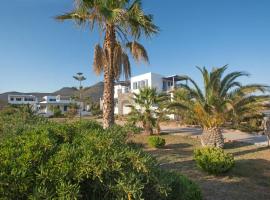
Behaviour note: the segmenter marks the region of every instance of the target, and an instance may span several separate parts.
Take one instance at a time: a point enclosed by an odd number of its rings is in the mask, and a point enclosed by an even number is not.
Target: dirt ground
[[[270,149],[263,147],[257,147],[253,145],[238,142],[228,143],[224,146],[226,151],[234,154],[236,162],[235,166],[231,171],[224,175],[216,177],[203,172],[197,168],[193,158],[193,150],[201,145],[197,139],[185,136],[173,135],[163,135],[162,137],[166,139],[166,146],[161,149],[157,149],[149,148],[147,144],[147,136],[143,135],[132,136],[131,140],[137,143],[143,144],[145,150],[156,157],[163,169],[175,170],[186,175],[200,185],[203,193],[204,199],[209,200],[270,200]]]

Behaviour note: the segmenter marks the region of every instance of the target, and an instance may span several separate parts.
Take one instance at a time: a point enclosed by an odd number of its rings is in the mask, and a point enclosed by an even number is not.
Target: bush
[[[0,111],[0,139],[9,136],[20,134],[25,130],[28,129],[32,129],[30,128],[39,124],[44,124],[48,123],[48,120],[42,117],[36,115],[28,105],[24,105],[26,106],[9,106],[4,109]]]
[[[148,143],[151,147],[158,148],[164,147],[166,143],[165,139],[157,136],[150,136],[148,139]]]
[[[169,185],[170,191],[169,191],[167,199],[170,200],[201,200],[202,198],[201,190],[199,189],[198,185],[193,182],[187,178],[187,177],[175,172],[166,172],[162,174],[165,176],[166,181]]]
[[[131,199],[164,200],[173,199],[173,197],[178,197],[178,199],[186,199],[189,195],[193,196],[194,191],[190,191],[193,183],[182,178],[177,181],[168,180],[167,172],[161,170],[158,164],[154,158],[145,153],[140,149],[127,144],[127,135],[123,128],[116,126],[104,131],[98,123],[89,121],[81,121],[83,122],[63,123],[49,122],[45,124],[40,124],[28,129],[24,130],[21,134],[6,138],[0,142],[0,199],[37,199],[94,199],[99,200],[128,199],[129,196]]]
[[[234,158],[232,154],[225,153],[223,149],[210,147],[204,147],[206,148],[202,148],[194,150],[194,158],[196,162],[198,167],[211,174],[219,174],[224,173],[230,170],[234,165]]]

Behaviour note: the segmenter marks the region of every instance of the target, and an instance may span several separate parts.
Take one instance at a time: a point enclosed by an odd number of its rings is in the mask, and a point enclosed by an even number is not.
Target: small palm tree
[[[140,89],[138,94],[134,93],[133,102],[132,106],[131,104],[130,106],[132,111],[131,112],[129,116],[129,120],[137,122],[141,122],[144,129],[145,134],[153,134],[153,129],[157,124],[159,128],[159,122],[163,116],[159,107],[160,105],[164,104],[164,102],[168,100],[168,99],[167,95],[163,94],[158,94],[156,89],[154,88],[149,88],[145,87],[147,88]]]
[[[201,139],[202,146],[208,146],[223,147],[224,143],[221,128],[226,122],[232,122],[235,120],[242,120],[246,118],[251,118],[261,113],[265,108],[265,102],[270,100],[270,95],[262,95],[269,90],[269,86],[257,84],[243,85],[236,80],[240,77],[247,76],[249,75],[244,72],[233,72],[223,76],[227,68],[227,65],[220,68],[215,68],[210,72],[205,68],[198,68],[202,75],[204,83],[202,90],[194,80],[187,76],[183,76],[182,79],[188,81],[192,86],[186,85],[181,85],[183,89],[188,92],[189,98],[183,98],[180,100],[175,100],[170,107],[175,108],[179,107],[183,110],[187,110],[192,114],[194,119],[203,127],[203,133]]]
[[[150,36],[158,32],[158,27],[154,24],[152,15],[147,15],[143,12],[141,0],[75,0],[76,4],[75,8],[73,11],[57,17],[58,20],[74,20],[80,25],[89,25],[92,31],[96,27],[98,28],[102,36],[104,36],[103,45],[97,44],[95,48],[94,62],[93,66],[95,71],[98,75],[103,73],[104,75],[103,113],[103,125],[105,129],[114,124],[114,81],[119,79],[122,73],[127,78],[129,78],[131,74],[131,69],[127,50],[131,53],[133,57],[136,61],[142,60],[148,63],[148,56],[146,51],[142,45],[137,42],[142,35]]]

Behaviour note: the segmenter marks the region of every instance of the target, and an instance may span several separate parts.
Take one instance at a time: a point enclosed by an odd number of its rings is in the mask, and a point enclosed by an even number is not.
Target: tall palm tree
[[[133,102],[131,106],[130,104],[131,109],[130,118],[131,121],[142,122],[145,134],[153,134],[153,128],[157,125],[158,130],[159,128],[159,124],[158,124],[162,117],[164,117],[164,116],[161,112],[161,107],[164,108],[165,102],[169,99],[167,95],[165,94],[158,94],[157,90],[154,88],[150,88],[146,87],[146,88],[141,89],[140,88],[139,93],[134,93],[134,97],[132,99]]]
[[[192,113],[193,117],[203,128],[203,133],[201,139],[202,146],[210,146],[223,147],[224,143],[221,128],[226,122],[232,122],[235,120],[241,120],[254,117],[261,113],[265,108],[265,102],[270,101],[270,96],[262,93],[269,91],[269,86],[257,84],[243,85],[237,80],[239,77],[248,76],[248,74],[244,72],[238,72],[238,71],[230,73],[224,76],[224,72],[227,70],[227,65],[219,68],[215,68],[210,72],[205,68],[198,68],[202,75],[204,83],[202,90],[193,79],[187,76],[182,76],[182,80],[188,80],[191,86],[185,84],[181,85],[183,89],[187,91],[190,98],[184,98],[174,101],[171,106],[172,108],[176,108],[180,106],[181,109],[187,110]]]
[[[103,73],[104,75],[103,113],[103,124],[104,128],[110,127],[114,122],[114,81],[119,79],[122,73],[127,78],[129,78],[131,74],[131,69],[127,51],[131,53],[133,57],[136,61],[142,60],[143,61],[148,62],[148,56],[146,51],[142,45],[138,43],[138,41],[142,35],[149,37],[158,32],[158,27],[154,24],[152,15],[146,15],[142,9],[142,5],[141,0],[75,0],[75,7],[73,11],[56,17],[59,20],[73,20],[80,25],[89,25],[91,30],[97,27],[104,38],[102,48],[99,43],[95,47],[94,63],[93,64],[94,70],[98,75]]]

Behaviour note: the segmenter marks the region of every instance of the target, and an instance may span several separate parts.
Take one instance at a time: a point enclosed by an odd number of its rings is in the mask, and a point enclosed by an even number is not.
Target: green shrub
[[[157,136],[150,136],[148,139],[148,143],[151,147],[158,148],[164,147],[166,143],[165,139]]]
[[[42,117],[35,115],[30,106],[26,105],[24,106],[9,106],[4,109],[0,111],[0,139],[6,137],[14,135],[21,134],[23,131],[39,124],[44,124],[48,123],[48,120]]]
[[[37,199],[92,199],[101,200],[126,199],[130,196],[132,199],[163,200],[171,199],[176,196],[185,200],[188,195],[193,196],[192,183],[181,178],[177,184],[172,184],[175,182],[167,178],[167,172],[161,170],[155,159],[138,148],[127,144],[127,133],[119,125],[104,131],[98,123],[89,121],[81,121],[83,122],[65,123],[62,124],[54,122],[50,122],[34,126],[30,129],[26,129],[20,134],[9,137],[0,142],[0,199]]]
[[[196,162],[198,167],[211,174],[219,174],[224,173],[230,170],[234,165],[234,158],[232,154],[225,153],[223,149],[218,148],[214,148],[204,147],[206,148],[202,148],[194,150],[194,158]]]
[[[169,200],[201,200],[202,198],[201,190],[200,189],[197,184],[196,184],[187,178],[187,177],[175,172],[163,172],[163,175],[166,180],[165,182],[167,182],[169,186],[170,190],[167,198]]]

